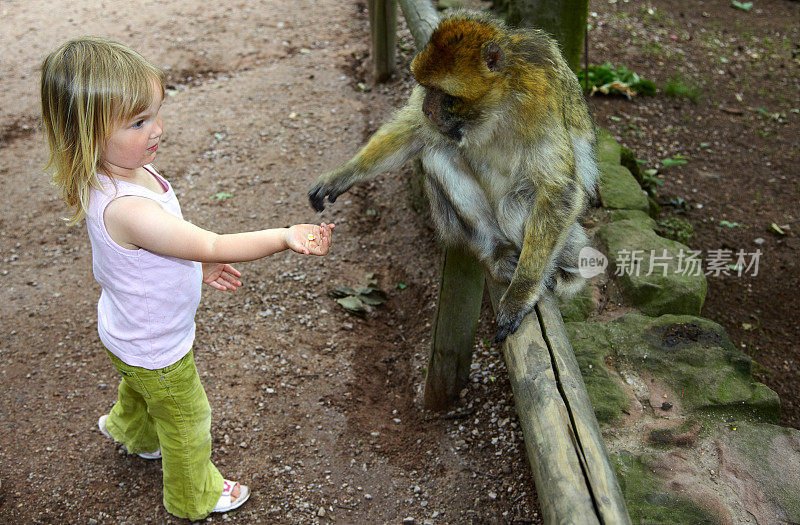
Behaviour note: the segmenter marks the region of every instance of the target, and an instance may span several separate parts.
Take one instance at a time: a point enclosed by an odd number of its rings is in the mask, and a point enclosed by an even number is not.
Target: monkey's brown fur
[[[577,220],[595,192],[597,175],[594,126],[576,78],[561,55],[555,42],[542,31],[508,29],[500,22],[485,15],[460,11],[443,20],[433,33],[427,46],[413,60],[410,71],[420,84],[414,88],[407,105],[377,131],[352,159],[320,177],[308,196],[316,210],[323,210],[325,197],[332,202],[356,182],[396,168],[419,153],[426,173],[426,190],[439,236],[445,244],[466,246],[485,264],[495,279],[510,283],[497,308],[498,341],[513,333],[547,287],[567,296],[584,284],[577,272],[579,250],[588,242]]]

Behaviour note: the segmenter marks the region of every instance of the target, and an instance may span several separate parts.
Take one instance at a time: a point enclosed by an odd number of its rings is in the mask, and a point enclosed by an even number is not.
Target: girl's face
[[[104,169],[111,175],[130,175],[130,172],[154,161],[163,129],[163,122],[159,113],[163,101],[160,85],[154,80],[154,91],[155,95],[149,107],[143,112],[128,120],[122,122],[107,139],[102,157]]]

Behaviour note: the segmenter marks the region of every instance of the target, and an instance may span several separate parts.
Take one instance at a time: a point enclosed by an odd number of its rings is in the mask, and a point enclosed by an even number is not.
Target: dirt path
[[[47,159],[38,122],[38,66],[45,53],[69,37],[96,33],[126,42],[168,71],[170,94],[163,110],[167,131],[156,163],[177,189],[187,219],[221,233],[321,220],[306,203],[305,192],[318,174],[347,158],[401,99],[408,85],[400,80],[379,90],[360,91],[368,32],[363,4],[334,1],[206,3],[197,1],[52,3],[37,0],[0,4],[0,48],[0,173],[6,183],[0,225],[0,320],[0,392],[5,400],[0,410],[0,523],[109,523],[177,522],[162,508],[159,463],[125,455],[96,431],[96,419],[114,403],[117,380],[97,338],[95,308],[99,290],[91,275],[91,254],[83,225],[68,229],[59,219],[67,213],[41,169]],[[431,233],[407,205],[400,173],[343,196],[322,218],[337,222],[335,251],[324,260],[281,254],[260,262],[240,265],[247,285],[237,293],[223,294],[206,287],[198,315],[197,363],[213,409],[214,460],[226,477],[246,481],[255,492],[250,502],[225,520],[243,522],[297,523],[301,522],[396,523],[408,517],[436,522],[538,521],[536,503],[501,359],[481,340],[462,412],[450,418],[423,413],[419,405],[440,256]],[[336,285],[361,285],[372,272],[391,299],[363,320],[347,315],[324,293]],[[491,328],[481,325],[479,337],[488,337]],[[309,12],[318,25],[307,25]]]

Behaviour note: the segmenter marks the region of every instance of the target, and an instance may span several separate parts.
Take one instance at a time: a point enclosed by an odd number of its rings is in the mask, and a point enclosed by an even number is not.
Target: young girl
[[[85,218],[92,250],[94,276],[103,289],[98,304],[98,332],[113,364],[121,375],[117,404],[97,422],[102,433],[144,458],[162,460],[164,506],[175,516],[196,520],[239,507],[250,495],[247,487],[223,478],[211,462],[210,407],[195,366],[192,349],[195,335],[194,315],[200,299],[201,281],[219,290],[236,290],[241,274],[228,263],[258,259],[286,249],[304,254],[325,255],[331,244],[333,224],[304,225],[217,236],[184,220],[172,186],[152,167],[164,127],[159,113],[164,97],[164,73],[126,46],[106,39],[88,37],[69,41],[47,56],[42,65],[41,93],[43,120],[50,152],[48,167],[54,166],[53,178],[73,212],[71,224]]]

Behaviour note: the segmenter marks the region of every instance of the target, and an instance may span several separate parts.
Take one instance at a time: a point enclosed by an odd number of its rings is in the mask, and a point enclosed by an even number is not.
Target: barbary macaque
[[[497,307],[497,341],[501,341],[516,330],[547,288],[566,297],[576,292],[585,281],[578,272],[578,252],[589,242],[578,220],[596,191],[595,129],[577,79],[563,58],[556,42],[541,30],[513,29],[486,15],[460,11],[442,20],[426,45],[411,63],[411,72],[417,82],[406,105],[384,124],[352,159],[320,177],[308,195],[314,209],[323,211],[325,198],[332,203],[356,182],[397,168],[418,154],[425,170],[425,186],[438,236],[445,245],[463,246],[475,254],[496,280],[509,284]]]

